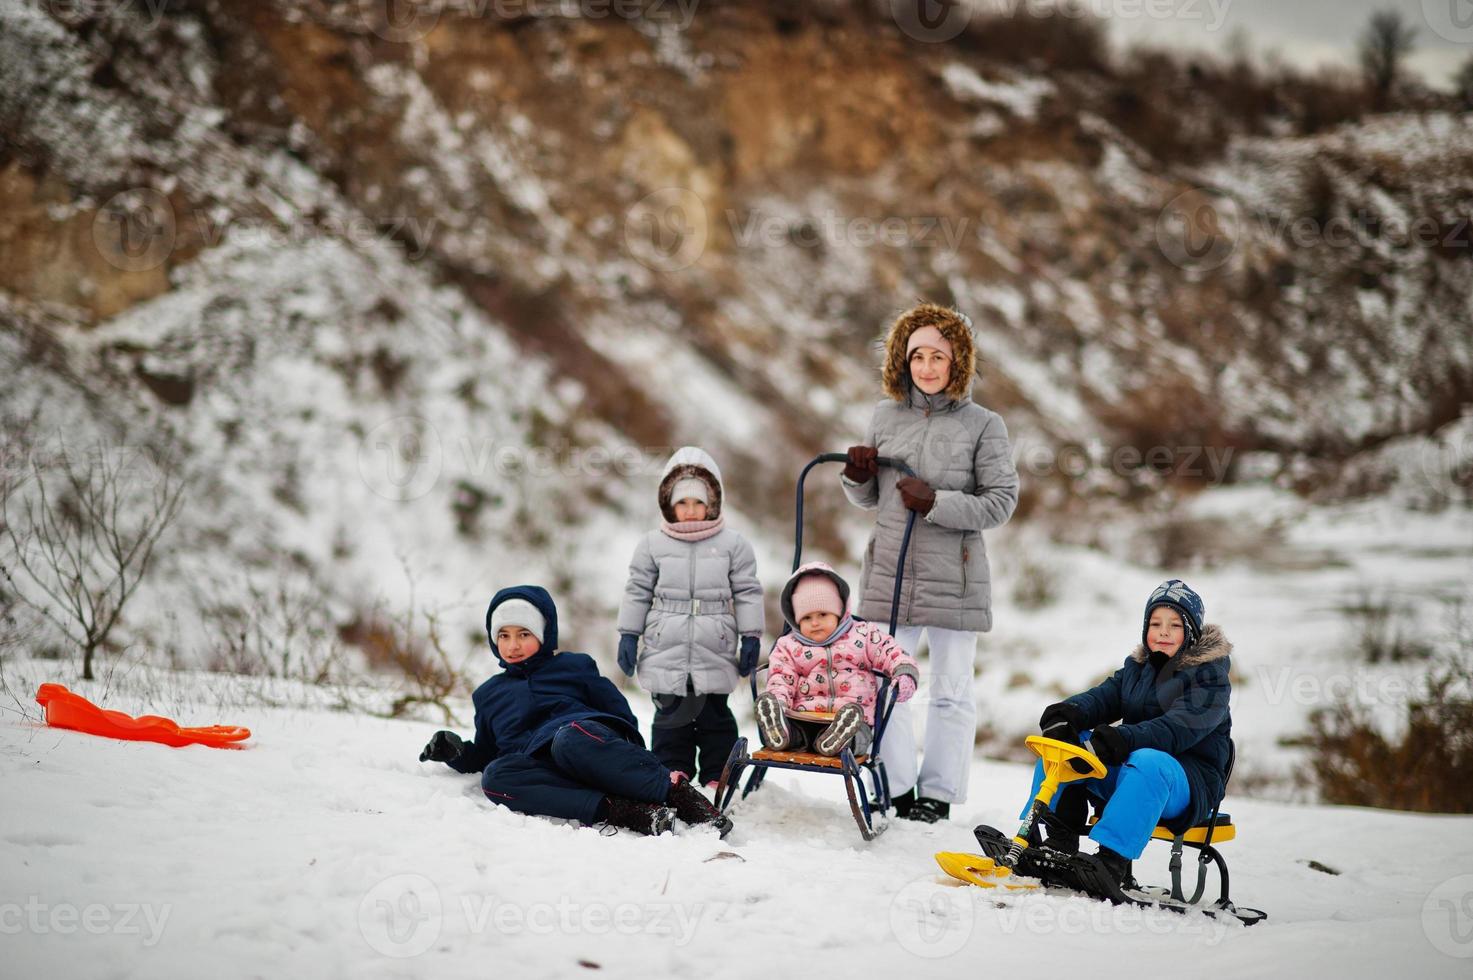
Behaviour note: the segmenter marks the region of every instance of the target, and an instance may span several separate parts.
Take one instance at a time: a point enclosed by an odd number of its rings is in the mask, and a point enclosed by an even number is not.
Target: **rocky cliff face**
[[[283,582],[320,600],[323,624],[361,620],[366,595],[408,603],[402,570],[474,635],[481,601],[509,578],[545,578],[590,622],[607,618],[634,533],[654,520],[654,474],[669,447],[700,442],[725,464],[737,517],[762,540],[769,570],[785,561],[792,477],[803,458],[857,441],[877,392],[875,342],[893,314],[921,297],[956,304],[975,319],[985,363],[977,397],[1004,413],[1022,452],[1027,513],[1045,520],[1106,501],[1235,478],[1245,460],[1313,492],[1382,491],[1397,478],[1392,448],[1454,425],[1473,395],[1473,124],[1441,111],[1375,115],[1321,128],[1290,104],[1230,108],[1201,66],[1130,72],[1061,49],[1047,29],[979,22],[955,38],[929,43],[884,4],[648,3],[609,8],[445,4],[408,7],[289,0],[67,7],[0,2],[0,343],[7,366],[3,410],[39,442],[144,446],[180,461],[190,497],[151,592],[127,623],[142,637],[189,652],[211,646],[211,609],[249,605],[253,581]],[[811,513],[817,545],[840,552],[854,540],[853,515],[820,494]],[[1062,446],[1093,446],[1080,469],[1060,464]]]

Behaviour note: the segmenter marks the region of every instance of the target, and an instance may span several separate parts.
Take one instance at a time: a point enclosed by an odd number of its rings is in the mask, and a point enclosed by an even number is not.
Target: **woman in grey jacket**
[[[705,785],[717,782],[738,733],[737,723],[726,701],[739,679],[755,669],[764,623],[763,597],[752,546],[742,535],[724,525],[722,476],[713,458],[697,447],[682,447],[668,461],[657,492],[663,525],[641,537],[633,556],[618,619],[620,668],[629,676],[638,670],[638,683],[653,694],[657,711],[652,728],[652,752],[672,771],[686,773]]]
[[[924,630],[929,644],[928,705],[924,755],[919,770],[909,705],[897,705],[881,749],[899,815],[930,822],[948,817],[951,803],[965,801],[975,734],[975,707],[972,690],[977,633],[991,630],[990,573],[982,531],[1005,524],[1016,507],[1019,486],[1006,427],[1001,417],[970,399],[977,357],[970,321],[955,310],[924,303],[901,315],[889,329],[881,386],[888,397],[875,408],[865,445],[852,447],[842,478],[845,493],[855,505],[878,512],[862,571],[860,615],[873,620],[887,620],[894,590],[894,574],[909,510],[920,516],[909,548],[895,636],[904,649],[914,657]],[[879,456],[903,459],[917,475],[901,478],[894,469],[878,470]]]

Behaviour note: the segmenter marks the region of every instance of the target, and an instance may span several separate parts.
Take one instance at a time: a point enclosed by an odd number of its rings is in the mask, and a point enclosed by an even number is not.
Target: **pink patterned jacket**
[[[782,637],[772,651],[766,690],[789,710],[808,711],[833,711],[848,703],[859,703],[867,721],[873,727],[879,680],[870,671],[876,669],[888,674],[892,682],[906,673],[919,681],[917,664],[884,629],[866,621],[855,621],[846,632],[826,648],[808,642],[796,630]]]

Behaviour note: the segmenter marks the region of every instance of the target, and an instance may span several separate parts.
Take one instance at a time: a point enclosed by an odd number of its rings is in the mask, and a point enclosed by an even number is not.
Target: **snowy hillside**
[[[972,796],[950,822],[933,827],[900,822],[871,845],[860,842],[834,778],[778,774],[736,810],[737,831],[725,842],[698,830],[656,839],[609,836],[490,806],[473,779],[414,759],[430,727],[314,708],[260,707],[266,688],[235,677],[134,674],[111,682],[106,703],[126,710],[167,709],[190,723],[246,723],[255,734],[241,751],[124,743],[39,726],[28,692],[51,668],[28,662],[10,679],[16,700],[0,706],[0,778],[17,791],[0,810],[0,920],[8,974],[160,977],[302,975],[554,978],[589,970],[608,977],[781,975],[819,963],[826,975],[1006,976],[1036,970],[1113,978],[1172,973],[1464,977],[1472,950],[1466,904],[1473,881],[1473,819],[1250,801],[1228,795],[1239,837],[1224,847],[1238,903],[1267,910],[1270,920],[1250,929],[1193,915],[1128,910],[1054,893],[994,894],[955,885],[935,868],[933,852],[970,848],[973,823],[1011,827],[1028,787],[1023,765],[978,762]],[[1165,845],[1155,844],[1136,868],[1146,880],[1167,881]]]
[[[654,484],[667,452],[689,441],[708,447],[727,471],[731,522],[755,539],[764,585],[775,595],[791,558],[792,480],[804,460],[859,440],[877,395],[875,342],[892,315],[922,297],[955,304],[975,320],[984,365],[976,396],[1007,418],[1024,491],[1014,524],[991,537],[998,627],[979,647],[979,747],[1009,757],[1042,706],[1118,665],[1137,636],[1140,598],[1167,574],[1191,577],[1234,642],[1240,777],[1262,795],[1301,798],[1307,717],[1347,694],[1394,725],[1434,658],[1468,654],[1445,621],[1459,601],[1473,609],[1473,240],[1473,121],[1448,105],[1373,115],[1307,83],[1272,94],[1235,80],[1230,65],[1066,59],[1037,24],[922,44],[875,2],[710,2],[679,23],[670,4],[642,4],[640,16],[475,15],[451,4],[396,30],[359,15],[374,4],[188,0],[156,19],[149,8],[0,1],[0,481],[66,454],[104,453],[184,481],[184,507],[104,651],[108,673],[164,665],[347,683],[441,642],[462,689],[481,677],[484,603],[498,586],[537,580],[557,594],[571,641],[613,671],[613,614],[634,540],[655,523]],[[855,576],[868,527],[823,473],[810,500],[809,552]],[[74,680],[76,651],[4,589],[3,676],[14,658],[53,657],[54,679]],[[1390,630],[1413,655],[1374,661],[1364,648],[1372,630]]]

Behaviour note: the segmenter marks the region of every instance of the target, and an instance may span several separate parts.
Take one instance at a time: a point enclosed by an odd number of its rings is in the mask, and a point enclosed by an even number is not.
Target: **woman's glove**
[[[738,672],[741,677],[745,677],[751,674],[757,667],[760,649],[760,639],[755,636],[743,636],[741,639],[738,663]]]
[[[1131,753],[1123,735],[1118,728],[1111,726],[1101,726],[1092,731],[1089,747],[1105,766],[1113,767],[1123,764]]]
[[[878,448],[863,445],[850,447],[847,451],[847,461],[843,473],[844,477],[854,483],[863,483],[875,477],[878,472]]]
[[[617,658],[619,667],[626,676],[633,676],[636,666],[638,650],[638,636],[634,634],[620,633]]]
[[[923,481],[915,477],[906,477],[899,480],[896,485],[901,495],[902,501],[905,507],[923,516],[929,513],[936,501],[935,491]]]
[[[459,757],[464,747],[464,741],[460,736],[453,732],[442,730],[433,735],[420,754],[419,761],[435,761],[448,763]]]
[[[908,674],[903,674],[894,682],[896,690],[896,703],[903,703],[909,701],[915,694],[917,687],[915,678]]]

